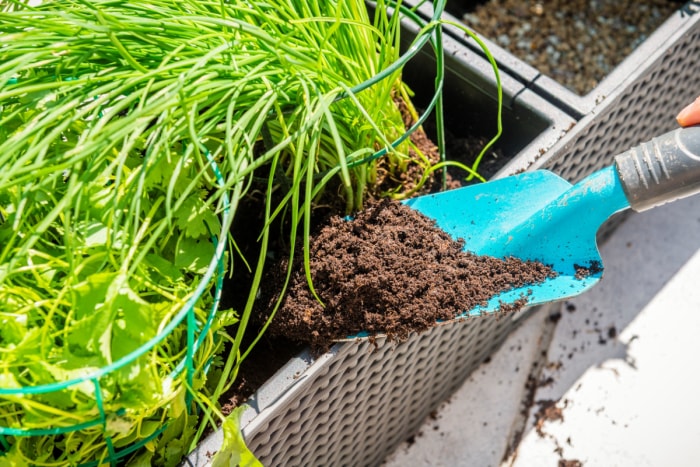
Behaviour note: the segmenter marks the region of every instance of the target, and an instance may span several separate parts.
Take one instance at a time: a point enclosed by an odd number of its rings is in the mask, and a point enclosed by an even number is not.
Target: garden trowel
[[[615,213],[630,208],[641,211],[700,192],[700,125],[672,131],[615,156],[613,165],[596,172],[574,185],[548,171],[541,170],[519,174],[489,182],[407,200],[406,204],[435,220],[438,226],[456,239],[465,239],[465,251],[502,258],[512,256],[525,260],[536,260],[552,267],[557,275],[540,283],[504,292],[494,297],[486,305],[464,312],[463,317],[499,310],[503,304],[512,304],[526,297],[528,306],[564,299],[582,293],[600,280],[603,273],[603,263],[596,244],[596,234],[602,223]]]

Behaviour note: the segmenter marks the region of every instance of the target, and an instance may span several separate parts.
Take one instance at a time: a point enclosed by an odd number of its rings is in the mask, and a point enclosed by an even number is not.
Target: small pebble
[[[498,43],[504,46],[504,47],[508,47],[510,45],[511,41],[510,37],[506,34],[500,34],[497,39]]]
[[[516,45],[517,48],[525,50],[530,50],[531,48],[531,41],[527,40],[519,40]]]

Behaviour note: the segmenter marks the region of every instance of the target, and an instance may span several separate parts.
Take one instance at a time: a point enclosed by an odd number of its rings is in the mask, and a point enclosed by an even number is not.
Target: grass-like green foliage
[[[147,443],[132,461],[146,465],[173,465],[201,434],[196,428],[195,407],[210,422],[218,398],[230,385],[246,352],[242,343],[260,281],[274,217],[286,216],[291,227],[287,244],[294,246],[299,235],[307,239],[314,200],[322,200],[329,180],[338,180],[347,211],[359,208],[374,170],[371,154],[387,148],[388,165],[398,171],[406,165],[409,141],[392,150],[389,145],[405,131],[393,97],[409,98],[398,70],[360,92],[351,90],[388,67],[398,56],[398,16],[391,20],[382,1],[372,21],[362,0],[308,1],[91,0],[17,1],[0,2],[0,318],[0,430],[1,462],[33,462],[39,465],[74,465],[94,460],[103,461],[133,443]],[[252,186],[263,186],[265,226],[259,233],[259,253],[246,306],[239,310],[210,314],[217,298],[211,262],[236,214],[237,208]],[[228,263],[230,268],[249,267],[237,256],[234,237]],[[229,350],[225,362],[218,355],[225,340]],[[183,321],[181,310],[194,309]]]

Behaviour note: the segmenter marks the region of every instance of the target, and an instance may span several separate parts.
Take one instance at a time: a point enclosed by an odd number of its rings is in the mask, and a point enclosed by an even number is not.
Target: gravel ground
[[[581,95],[591,90],[680,6],[679,2],[667,0],[551,0],[533,1],[511,0],[488,0],[462,16],[464,23],[547,75]],[[457,9],[468,10],[466,1],[453,0]]]

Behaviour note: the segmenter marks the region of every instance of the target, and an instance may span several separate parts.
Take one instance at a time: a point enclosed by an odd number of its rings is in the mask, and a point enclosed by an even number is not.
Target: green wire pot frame
[[[70,426],[63,426],[46,429],[31,429],[0,426],[0,447],[4,453],[11,449],[7,437],[55,436],[99,426],[104,427],[104,437],[109,455],[107,459],[100,459],[80,464],[81,467],[91,467],[103,464],[107,461],[116,466],[120,460],[157,438],[168,427],[164,424],[147,437],[127,447],[117,450],[106,429],[109,415],[103,405],[103,396],[100,380],[116,370],[122,368],[154,350],[179,326],[184,323],[186,327],[187,345],[185,357],[176,364],[170,375],[173,379],[185,371],[188,388],[192,388],[195,375],[194,355],[199,349],[213,322],[221,298],[225,269],[224,265],[225,249],[228,231],[234,213],[230,206],[228,198],[225,194],[222,199],[222,230],[212,238],[215,247],[215,253],[194,292],[182,308],[159,333],[137,349],[112,363],[83,376],[60,382],[20,388],[0,388],[0,399],[23,397],[64,391],[76,386],[87,383],[94,387],[95,395],[95,407],[99,415],[92,420]],[[214,299],[205,322],[197,322],[194,307],[197,302],[211,287],[214,281]],[[218,184],[223,183],[223,178],[215,162],[209,157],[209,162]],[[124,411],[119,411],[116,415],[122,415]]]

